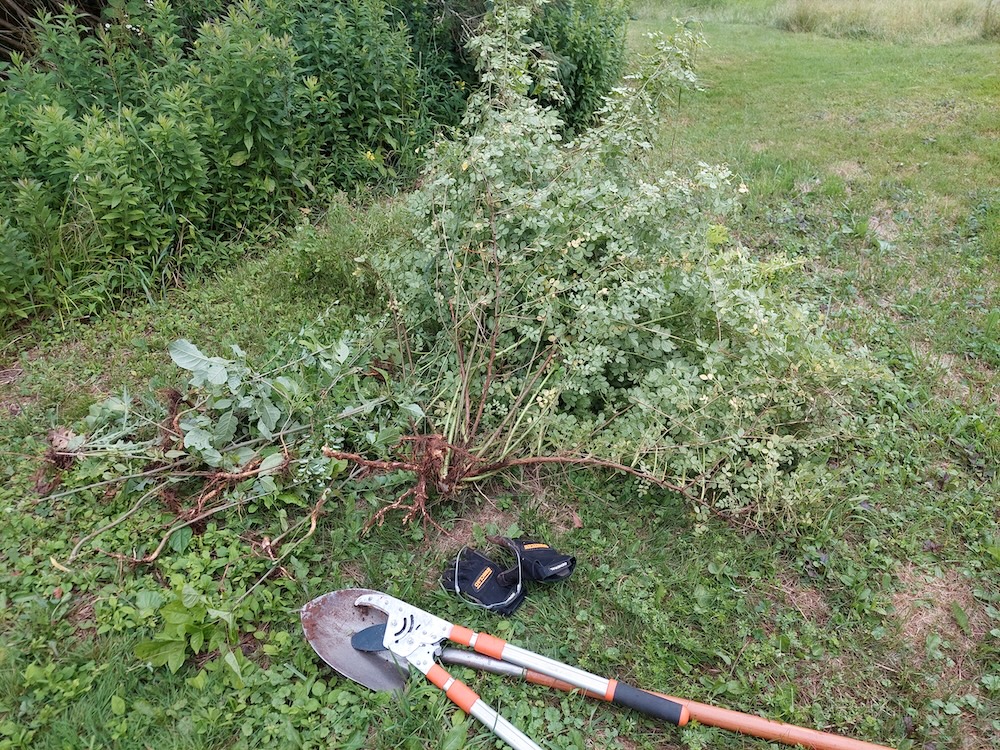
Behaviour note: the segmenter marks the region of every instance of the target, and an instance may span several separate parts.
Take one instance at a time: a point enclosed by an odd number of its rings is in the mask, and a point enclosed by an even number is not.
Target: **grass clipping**
[[[862,369],[824,341],[816,317],[782,284],[791,265],[783,256],[760,261],[732,239],[726,224],[745,188],[733,186],[726,168],[705,166],[695,174],[645,177],[643,159],[658,102],[672,99],[678,87],[697,86],[690,60],[700,39],[685,28],[656,41],[657,54],[608,98],[597,125],[568,141],[556,112],[538,105],[531,95],[554,80],[540,51],[524,41],[532,4],[500,3],[473,43],[485,88],[473,96],[462,129],[437,145],[411,202],[412,240],[370,259],[388,296],[400,338],[401,379],[422,407],[424,418],[391,461],[333,452],[369,473],[412,472],[417,482],[389,508],[406,510],[408,519],[424,515],[429,496],[454,494],[477,479],[531,463],[589,465],[623,469],[688,496],[699,510],[749,518],[788,511],[817,476],[826,455],[856,430],[849,391]]]

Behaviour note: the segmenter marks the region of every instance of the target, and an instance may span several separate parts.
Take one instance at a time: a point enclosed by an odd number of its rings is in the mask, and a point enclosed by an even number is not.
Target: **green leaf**
[[[118,716],[124,715],[126,711],[126,704],[124,700],[117,695],[112,695],[110,702],[110,706],[112,713]]]
[[[229,410],[221,416],[215,425],[213,432],[213,444],[218,447],[224,446],[232,441],[238,427],[238,420],[233,410]]]
[[[182,589],[181,601],[184,607],[189,608],[195,607],[201,600],[201,594],[194,587],[189,584],[185,584]]]
[[[175,364],[183,369],[195,372],[205,370],[213,364],[213,359],[206,356],[193,344],[189,341],[185,339],[180,339],[169,345],[168,351]]]
[[[193,536],[193,532],[191,527],[183,527],[172,534],[169,543],[170,549],[176,553],[181,553],[186,549]]]
[[[192,632],[190,636],[190,647],[192,652],[196,654],[200,653],[202,646],[204,643],[204,629],[197,629]]]
[[[194,623],[195,618],[191,608],[179,600],[173,600],[160,609],[160,613],[167,624],[186,626]]]
[[[231,651],[227,651],[222,659],[229,668],[235,677],[236,681],[237,687],[243,687],[243,681],[240,664],[235,654]]]
[[[203,690],[207,684],[207,674],[204,670],[200,670],[198,674],[194,677],[186,679],[186,683],[197,690]]]
[[[445,737],[441,746],[442,750],[460,750],[465,747],[468,733],[468,723],[463,721],[454,725]]]
[[[141,591],[136,595],[135,601],[135,605],[138,610],[155,610],[164,603],[164,597],[160,592],[147,590]]]
[[[187,645],[185,640],[153,640],[141,642],[135,646],[134,652],[136,657],[143,661],[147,661],[157,667],[167,665],[171,672],[176,672],[185,659]]]
[[[414,403],[402,405],[401,408],[406,414],[415,419],[419,420],[424,418],[425,414],[421,407]]]
[[[168,654],[166,664],[171,673],[176,673],[183,664],[186,657],[186,648],[184,642],[180,641],[177,648],[172,649]]]
[[[229,611],[209,608],[208,607],[207,614],[214,619],[221,620],[231,627],[234,627],[234,622],[233,613]]]
[[[261,399],[258,403],[257,416],[258,414],[258,428],[265,436],[270,437],[281,415],[281,411],[269,399]]]
[[[183,443],[185,448],[203,451],[212,449],[212,434],[201,428],[194,428],[185,433]]]
[[[247,161],[250,155],[245,151],[238,151],[232,155],[229,161],[231,165],[236,167],[244,165]]]
[[[258,474],[261,476],[266,476],[284,464],[285,458],[283,452],[277,452],[269,455],[263,459],[259,467]]]
[[[299,396],[302,392],[302,386],[295,380],[285,376],[280,376],[274,380],[275,386],[287,397],[292,397]]]
[[[972,634],[968,616],[962,607],[958,603],[953,601],[950,606],[952,614],[956,622],[962,630],[967,636],[971,636]]]

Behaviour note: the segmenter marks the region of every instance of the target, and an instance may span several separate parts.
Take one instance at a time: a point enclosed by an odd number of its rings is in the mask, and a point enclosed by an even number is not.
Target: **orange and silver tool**
[[[450,623],[389,595],[368,589],[346,589],[323,595],[303,606],[301,617],[307,639],[320,657],[342,675],[374,690],[402,690],[410,665],[422,673],[462,710],[474,717],[515,750],[538,750],[538,745],[484,702],[475,692],[449,674],[437,661],[527,680],[533,683],[568,691],[579,691],[590,697],[630,707],[652,717],[683,727],[692,718],[700,723],[788,744],[823,750],[891,750],[883,746],[769,720],[765,718],[639,689],[520,648],[499,638]],[[443,647],[446,640],[473,650]]]

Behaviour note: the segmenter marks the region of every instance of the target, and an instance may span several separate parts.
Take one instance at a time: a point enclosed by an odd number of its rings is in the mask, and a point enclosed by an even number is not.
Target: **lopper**
[[[435,616],[394,597],[368,589],[345,589],[320,596],[302,607],[301,617],[306,637],[320,658],[343,675],[374,690],[401,690],[410,666],[422,673],[463,711],[477,719],[515,750],[541,750],[537,744],[483,701],[472,689],[450,675],[436,660],[489,672],[517,677],[534,683],[584,694],[639,711],[649,716],[681,727],[690,720],[788,744],[823,750],[890,750],[882,746],[769,720],[763,718],[636,688],[613,679],[605,678],[527,650],[485,633],[478,633]],[[473,649],[444,648],[446,641]]]

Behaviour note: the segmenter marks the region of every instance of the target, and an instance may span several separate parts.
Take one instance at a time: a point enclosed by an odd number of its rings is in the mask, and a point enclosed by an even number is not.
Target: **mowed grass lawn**
[[[727,221],[730,232],[755,254],[785,254],[797,265],[788,292],[813,300],[840,347],[866,350],[892,383],[870,403],[872,424],[884,429],[876,448],[829,458],[836,472],[813,491],[800,517],[755,525],[714,520],[699,524],[675,498],[643,496],[633,483],[576,474],[494,489],[445,519],[457,536],[439,539],[389,524],[360,540],[343,539],[351,508],[331,508],[301,564],[282,585],[299,604],[324,591],[352,584],[425,593],[455,545],[514,528],[543,536],[579,558],[573,581],[534,592],[516,617],[504,622],[437,596],[436,603],[466,623],[553,656],[669,693],[901,748],[991,748],[1000,736],[1000,413],[1000,45],[974,37],[940,44],[793,33],[775,27],[776,7],[766,2],[708,3],[692,10],[648,1],[636,4],[631,43],[641,45],[646,31],[671,31],[673,16],[693,19],[709,41],[697,60],[705,91],[685,94],[666,121],[650,159],[651,171],[725,162],[747,189],[745,210]],[[339,680],[315,660],[301,636],[294,607],[261,638],[276,646],[274,659],[256,657],[268,684],[236,690],[191,662],[177,672],[148,669],[132,655],[135,641],[149,636],[148,619],[133,631],[96,634],[94,605],[120,591],[131,597],[135,572],[100,558],[80,561],[91,587],[74,590],[48,557],[73,547],[85,509],[37,498],[31,479],[51,425],[78,425],[90,402],[112,393],[180,382],[163,350],[172,339],[185,337],[213,352],[237,342],[261,360],[344,291],[297,280],[295,250],[281,242],[257,261],[173,293],[164,301],[85,323],[35,322],[3,342],[0,387],[4,527],[0,528],[0,747],[253,748],[255,738],[280,736],[277,746],[316,745],[325,721],[328,747],[437,747],[454,734],[454,715],[433,689],[413,686],[402,703]],[[767,744],[703,726],[674,731],[574,697],[466,673],[461,676],[544,746],[554,748],[752,748]],[[348,326],[350,304],[335,307],[326,324]],[[468,747],[493,747],[490,735],[470,728]]]

